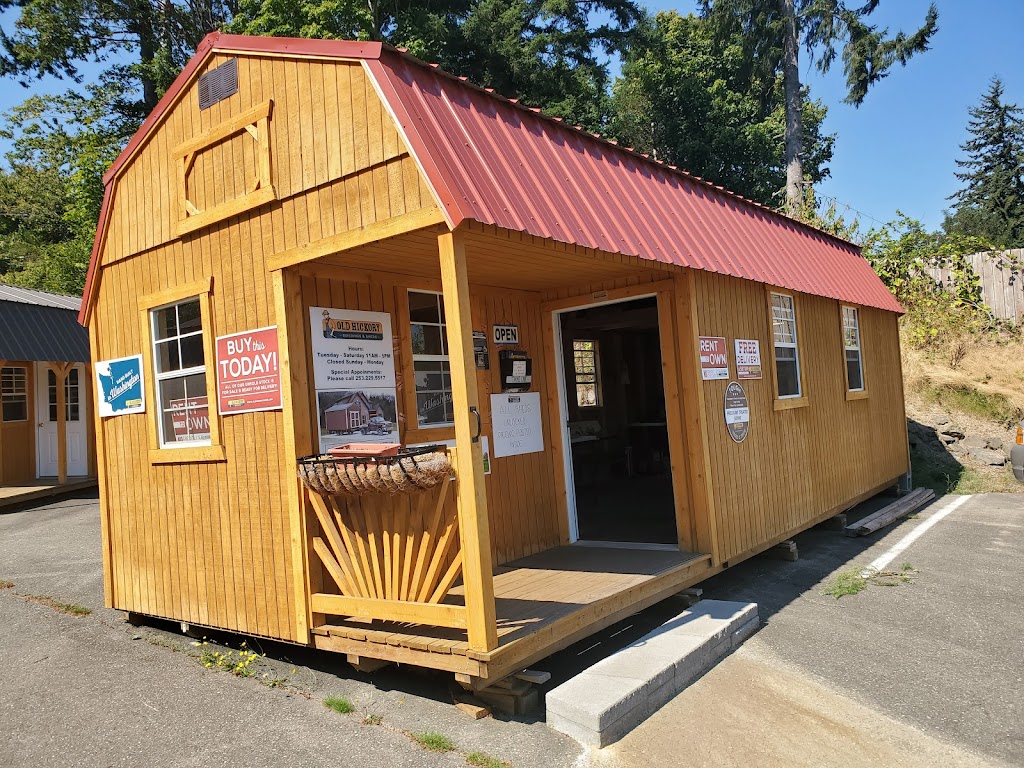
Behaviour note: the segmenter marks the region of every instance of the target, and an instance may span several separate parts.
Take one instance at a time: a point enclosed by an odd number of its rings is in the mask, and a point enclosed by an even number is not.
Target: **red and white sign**
[[[699,350],[702,380],[719,380],[729,378],[728,350],[725,337],[710,337],[700,336],[699,341]]]
[[[743,339],[735,339],[737,378],[741,380],[758,380],[762,378],[762,369],[759,340]]]
[[[279,359],[277,326],[221,336],[216,341],[218,405],[219,413],[223,415],[281,409],[281,381]]]
[[[173,433],[175,442],[186,442],[210,439],[210,425],[208,399],[205,395],[200,397],[173,399],[169,401],[168,406],[171,413]]]

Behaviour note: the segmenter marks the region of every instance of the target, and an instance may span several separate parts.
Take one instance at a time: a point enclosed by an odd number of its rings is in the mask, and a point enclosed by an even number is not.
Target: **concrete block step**
[[[545,701],[548,725],[588,746],[603,747],[620,739],[751,635],[759,626],[757,604],[712,600],[703,600],[660,627],[547,693]]]

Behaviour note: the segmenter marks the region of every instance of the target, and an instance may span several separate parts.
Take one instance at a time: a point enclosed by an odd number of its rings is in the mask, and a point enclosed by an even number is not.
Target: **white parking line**
[[[972,498],[971,494],[958,497],[930,516],[899,541],[890,549],[870,563],[866,570],[874,572],[881,571],[932,527]]]

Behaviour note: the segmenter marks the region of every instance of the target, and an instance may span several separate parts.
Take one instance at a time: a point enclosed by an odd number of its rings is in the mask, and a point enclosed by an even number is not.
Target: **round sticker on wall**
[[[741,443],[748,435],[750,416],[748,399],[741,385],[734,381],[728,384],[725,393],[724,407],[725,423],[731,438],[737,443]]]

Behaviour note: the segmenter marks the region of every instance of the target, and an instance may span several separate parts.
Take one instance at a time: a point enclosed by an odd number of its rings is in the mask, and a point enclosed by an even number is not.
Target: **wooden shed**
[[[506,99],[379,43],[213,35],[207,39],[105,177],[106,191],[82,312],[96,361],[139,361],[144,384],[143,409],[97,418],[107,605],[126,611],[316,646],[349,655],[451,670],[466,684],[487,684],[828,518],[891,485],[909,470],[897,322],[901,308],[853,246],[666,165]],[[444,445],[453,471],[429,491],[356,495],[312,492],[297,479],[298,459],[350,440]],[[369,433],[338,434],[324,414],[357,392]]]
[[[81,306],[81,298],[0,284],[0,506],[92,484],[96,471],[91,409],[92,405],[91,375],[87,332],[75,321]]]

